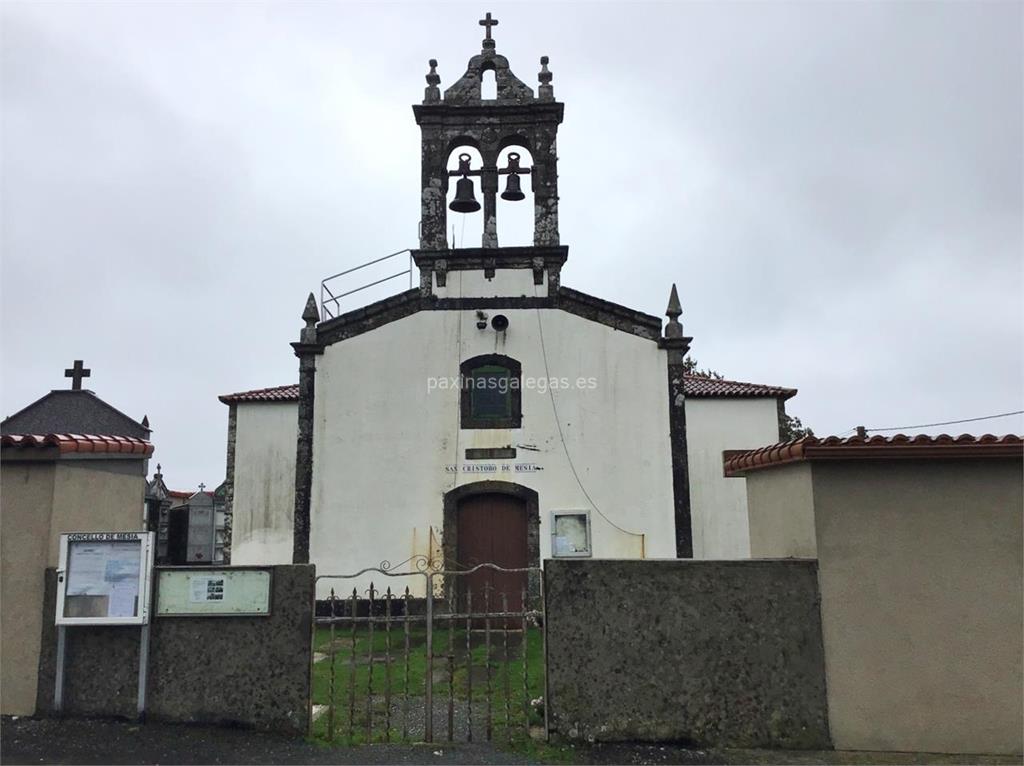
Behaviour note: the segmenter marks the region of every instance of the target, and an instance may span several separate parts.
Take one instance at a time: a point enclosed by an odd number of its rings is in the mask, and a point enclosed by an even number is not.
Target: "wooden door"
[[[482,563],[491,563],[507,569],[528,567],[527,514],[525,503],[520,499],[504,494],[481,494],[467,497],[459,503],[457,525],[457,555],[458,569],[466,570]],[[502,611],[504,593],[510,611],[522,610],[522,592],[527,583],[527,572],[505,573],[488,568],[483,568],[469,575],[457,577],[459,608],[466,608],[467,593],[471,593],[473,612],[483,612],[486,605],[491,613]]]

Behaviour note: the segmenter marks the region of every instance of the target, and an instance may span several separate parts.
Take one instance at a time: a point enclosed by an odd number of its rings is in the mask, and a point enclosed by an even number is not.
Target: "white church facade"
[[[750,556],[745,485],[722,474],[722,451],[749,449],[778,441],[781,405],[795,390],[686,375],[684,360],[691,338],[684,337],[675,287],[663,320],[562,286],[559,277],[569,249],[559,242],[556,141],[564,106],[555,100],[545,56],[536,93],[515,77],[495,48],[489,25],[481,54],[471,58],[465,75],[441,94],[433,60],[423,103],[413,108],[422,132],[422,205],[419,248],[411,252],[421,277],[419,287],[326,320],[311,294],[303,315],[306,325],[293,349],[299,360],[299,384],[220,396],[229,407],[227,498],[232,514],[232,564],[257,564],[313,561],[321,574],[343,574],[387,561],[394,565],[422,556],[453,569],[488,561],[507,567],[535,567],[551,556],[614,558],[741,558]],[[533,246],[499,247],[496,220],[499,208],[531,197],[535,214]],[[482,193],[483,237],[480,248],[451,248],[446,238],[447,210],[469,214],[478,211],[475,180]],[[482,75],[494,71],[498,98],[481,99]]]

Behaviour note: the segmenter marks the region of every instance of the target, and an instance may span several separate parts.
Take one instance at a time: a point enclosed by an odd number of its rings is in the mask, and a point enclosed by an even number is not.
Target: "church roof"
[[[109,435],[52,433],[44,435],[34,434],[5,434],[0,437],[0,447],[19,449],[39,449],[56,448],[61,455],[69,453],[113,453],[137,455],[147,457],[153,453],[155,447],[149,441],[133,437]]]
[[[806,437],[749,451],[727,452],[724,459],[724,471],[727,476],[739,476],[751,471],[800,461],[815,460],[994,458],[1024,458],[1024,439],[1016,435],[995,436],[990,434],[975,436],[967,434],[955,437],[944,434],[936,436],[921,435],[913,436],[899,434],[892,436],[854,436],[846,438],[831,436],[823,438]]]
[[[684,376],[684,389],[686,397],[695,398],[774,398],[789,399],[797,393],[796,389],[726,380],[719,380],[695,376]],[[259,402],[283,402],[298,401],[299,393],[297,384],[292,384],[229,394],[219,396],[219,400],[225,404]]]
[[[635,336],[658,342],[662,341],[661,320],[657,317],[560,285],[556,294],[539,297],[529,296],[516,296],[477,298],[440,298],[434,295],[424,296],[419,288],[414,288],[322,321],[317,327],[317,343],[329,345],[373,330],[408,316],[429,310],[528,309],[553,309],[560,310]],[[483,251],[466,249],[468,261],[473,266],[474,253]],[[506,260],[500,263],[499,268],[516,268]],[[425,257],[421,251],[413,251],[414,257]],[[506,251],[528,250],[528,248],[505,248]],[[529,260],[520,260],[520,266]],[[513,254],[512,259],[521,257]]]

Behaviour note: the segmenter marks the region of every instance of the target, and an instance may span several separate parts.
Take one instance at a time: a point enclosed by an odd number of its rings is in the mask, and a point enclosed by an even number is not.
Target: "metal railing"
[[[407,248],[367,262],[325,278],[321,283],[320,301],[321,319],[328,319],[333,318],[341,314],[339,303],[341,299],[369,288],[409,274],[409,288],[413,287],[413,272],[414,266],[410,248]],[[346,291],[336,295],[328,285],[333,281],[361,270],[368,267],[388,260],[404,253],[409,253],[408,269],[402,271]]]
[[[389,578],[422,576],[425,596],[414,596],[408,586],[399,592],[369,584],[361,593],[358,587],[340,594],[332,587],[315,620],[313,679],[314,734],[330,741],[342,736],[350,743],[405,741],[435,742],[435,730],[443,730],[446,741],[492,740],[498,733],[509,741],[530,735],[531,726],[543,732],[544,667],[542,595],[530,595],[529,579],[540,574],[537,568],[509,569],[486,563],[463,570],[447,570],[425,556],[414,571],[394,572],[387,562],[346,575],[320,575],[316,582],[361,578],[371,572]],[[470,580],[488,574],[507,583],[503,593],[486,584],[474,592]],[[508,586],[520,580],[512,593]],[[438,696],[443,706],[434,707]]]

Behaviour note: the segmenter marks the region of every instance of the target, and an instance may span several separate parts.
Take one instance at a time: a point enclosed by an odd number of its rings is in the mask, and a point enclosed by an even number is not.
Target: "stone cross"
[[[492,18],[491,13],[487,11],[485,19],[479,21],[480,25],[485,27],[486,33],[486,39],[488,40],[492,39],[491,32],[491,28],[499,24],[498,20]]]
[[[199,487],[199,491],[202,492],[205,490],[205,486],[207,486],[203,483],[201,483],[197,486]]]
[[[91,370],[83,367],[83,360],[75,360],[72,368],[66,369],[64,373],[65,377],[72,378],[72,390],[82,390],[82,379],[91,376]]]

